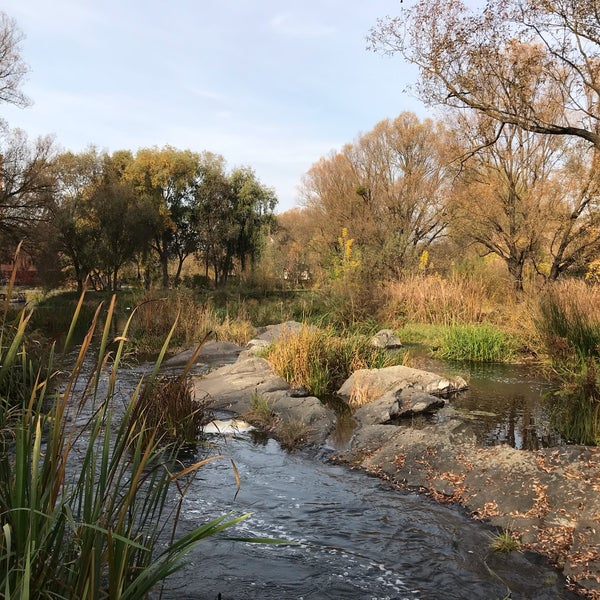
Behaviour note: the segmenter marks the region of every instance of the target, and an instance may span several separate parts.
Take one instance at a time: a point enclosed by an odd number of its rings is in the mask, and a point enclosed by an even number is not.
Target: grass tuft
[[[522,552],[522,544],[520,539],[510,531],[506,529],[504,529],[494,534],[490,534],[490,547],[493,551],[507,554],[513,552]]]
[[[278,374],[293,386],[304,386],[316,397],[323,398],[334,393],[355,370],[366,368],[380,368],[402,363],[402,354],[393,355],[381,349],[371,346],[369,337],[356,334],[338,337],[332,329],[322,329],[303,327],[299,332],[284,335],[265,350],[265,356]]]
[[[481,325],[454,325],[445,330],[442,335],[441,348],[436,352],[441,358],[452,360],[486,362],[507,362],[513,359],[515,355],[515,343],[510,336],[496,327],[488,324]]]

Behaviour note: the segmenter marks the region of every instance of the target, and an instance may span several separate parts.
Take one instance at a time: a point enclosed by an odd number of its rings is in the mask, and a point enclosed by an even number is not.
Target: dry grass
[[[383,388],[370,378],[368,381],[362,381],[358,373],[349,399],[348,404],[352,412],[363,406],[372,402],[381,396],[386,390]]]
[[[160,376],[145,385],[141,393],[134,402],[132,422],[133,431],[149,439],[153,437],[161,443],[181,445],[195,442],[202,429],[203,425],[209,420],[205,407],[195,402],[192,396],[190,380],[184,376],[180,377],[168,377]]]
[[[510,308],[506,304],[515,304],[506,294],[489,287],[481,277],[453,277],[446,279],[436,275],[426,276],[415,275],[387,284],[384,291],[385,299],[384,319],[391,322],[402,323],[408,321],[413,322],[448,325],[454,323],[476,323],[498,319],[498,307]]]
[[[153,353],[161,345],[177,318],[177,325],[172,338],[172,346],[177,349],[187,347],[196,343],[210,331],[214,333],[217,339],[244,345],[252,338],[254,328],[248,320],[227,316],[221,317],[211,305],[198,302],[191,293],[179,290],[159,296],[153,294],[145,296],[139,300],[135,318],[132,324],[133,336],[136,341],[138,351],[142,353]]]
[[[393,356],[381,349],[371,346],[368,336],[359,335],[339,336],[331,329],[312,329],[304,326],[298,333],[283,336],[267,349],[267,358],[277,373],[293,386],[304,386],[314,395],[320,398],[332,393],[356,370],[366,368],[379,368],[400,363],[403,355]]]
[[[278,423],[275,429],[275,435],[281,446],[289,450],[295,450],[307,444],[311,429],[309,426],[302,421],[298,420],[293,420],[291,421],[282,421]]]

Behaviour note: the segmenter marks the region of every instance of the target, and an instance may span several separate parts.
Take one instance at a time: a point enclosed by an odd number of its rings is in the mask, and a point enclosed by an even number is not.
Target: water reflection
[[[428,358],[422,356],[419,360],[419,368],[449,375],[459,375],[468,381],[469,389],[450,399],[449,404],[451,411],[442,411],[438,418],[450,418],[453,409],[463,418],[470,420],[482,444],[489,445],[507,444],[515,448],[531,450],[559,445],[562,441],[559,434],[551,428],[549,413],[544,401],[544,395],[551,390],[551,386],[534,367],[525,365],[449,362]]]

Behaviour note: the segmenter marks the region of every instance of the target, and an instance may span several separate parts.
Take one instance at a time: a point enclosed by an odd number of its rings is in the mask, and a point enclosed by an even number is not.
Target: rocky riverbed
[[[600,448],[570,445],[534,451],[517,450],[506,446],[484,447],[479,445],[469,421],[449,411],[436,423],[417,428],[401,425],[403,416],[441,408],[440,396],[460,389],[464,382],[405,367],[393,367],[375,372],[356,373],[339,391],[345,399],[365,390],[378,390],[376,400],[355,412],[356,427],[347,443],[333,451],[330,459],[384,478],[399,488],[421,491],[441,502],[460,504],[475,518],[512,533],[520,538],[523,547],[544,554],[565,574],[575,590],[583,596],[600,600]],[[248,414],[254,397],[261,396],[280,422],[306,424],[304,445],[321,448],[329,445],[336,427],[337,415],[318,399],[294,390],[273,372],[268,362],[257,356],[257,351],[281,333],[285,325],[269,327],[244,349],[233,345],[213,342],[205,345],[197,360],[217,365],[230,362],[204,376],[194,378],[194,396],[214,409],[227,410],[237,415]],[[188,352],[168,360],[168,366],[186,363]]]

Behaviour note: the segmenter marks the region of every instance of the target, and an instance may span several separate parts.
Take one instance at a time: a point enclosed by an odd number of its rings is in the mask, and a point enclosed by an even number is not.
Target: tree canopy
[[[371,31],[369,38],[371,48],[390,54],[398,53],[419,68],[421,77],[417,87],[420,96],[429,103],[477,110],[502,123],[512,124],[535,133],[575,136],[586,140],[600,150],[600,9],[597,0],[488,0],[482,10],[470,10],[461,0],[421,0],[413,6],[402,9],[399,16],[381,19]]]

